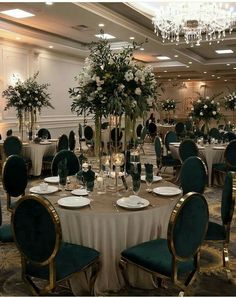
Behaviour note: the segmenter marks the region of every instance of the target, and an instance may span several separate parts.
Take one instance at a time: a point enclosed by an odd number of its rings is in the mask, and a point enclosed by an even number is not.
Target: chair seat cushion
[[[170,277],[172,269],[172,254],[170,253],[166,239],[158,239],[156,240],[148,241],[127,249],[122,252],[121,255],[128,260],[134,263],[152,271],[157,272],[163,275]],[[192,271],[194,268],[194,263],[192,258],[190,260],[182,262],[178,262],[178,273],[182,274],[186,272]]]
[[[208,229],[206,235],[205,240],[225,240],[226,238],[226,234],[224,226],[213,222],[209,222],[208,227]]]
[[[0,226],[0,242],[12,242],[13,240],[13,236],[11,228],[11,225],[4,225]]]
[[[61,246],[55,258],[56,262],[56,281],[61,280],[72,274],[81,270],[98,258],[99,252],[93,249],[86,247],[78,245],[62,242]],[[26,273],[31,276],[40,278],[44,279],[48,279],[49,275],[48,266],[41,267],[31,264],[26,264]]]
[[[162,156],[162,165],[165,166],[180,166],[181,164],[180,160],[176,159],[173,158],[172,155],[168,155],[166,156]]]

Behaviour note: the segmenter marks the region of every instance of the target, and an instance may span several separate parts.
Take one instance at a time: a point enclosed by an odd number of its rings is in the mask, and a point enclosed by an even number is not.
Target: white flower
[[[98,76],[96,76],[95,80],[98,87],[100,87],[103,83],[104,85],[104,80],[100,80],[100,77]]]
[[[194,107],[193,108],[192,106],[191,111],[194,111]]]
[[[28,92],[27,90],[27,94],[30,94],[29,90]]]
[[[113,65],[114,64],[114,60],[111,58],[110,58],[108,63],[109,65]]]
[[[216,115],[216,111],[212,111],[212,114],[215,115]]]
[[[169,102],[168,98],[166,102],[169,103]]]
[[[41,102],[38,102],[37,105],[40,106],[41,106]]]
[[[125,87],[123,84],[119,84],[117,89],[118,89],[119,92],[122,92]]]
[[[217,105],[220,105],[219,101],[218,103],[217,101]]]
[[[134,78],[134,76],[131,70],[128,70],[125,74],[124,76],[126,80],[127,82],[128,80],[128,82]]]
[[[213,101],[212,99],[211,104],[214,104],[214,100]]]
[[[38,91],[36,89],[35,94],[38,94]]]
[[[35,101],[38,101],[38,99],[39,98],[35,97]]]
[[[97,91],[101,91],[102,89],[102,87],[97,87]]]
[[[199,99],[198,98],[197,103],[201,103],[201,100]]]
[[[203,112],[200,112],[200,116],[203,116]]]
[[[208,96],[206,96],[206,99],[209,100],[211,98]]]
[[[204,105],[204,109],[207,109],[209,107],[206,105]]]
[[[139,87],[135,89],[135,94],[137,95],[141,95],[142,92],[140,88]]]
[[[29,103],[28,102],[28,106],[31,106],[33,104]]]
[[[189,119],[192,119],[192,116],[189,116]]]

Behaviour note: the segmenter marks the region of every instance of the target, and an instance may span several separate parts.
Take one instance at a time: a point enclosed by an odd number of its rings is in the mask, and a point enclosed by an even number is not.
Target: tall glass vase
[[[99,170],[101,170],[101,116],[100,116],[96,114],[95,117],[95,135],[94,148],[94,152],[95,156],[99,158]]]

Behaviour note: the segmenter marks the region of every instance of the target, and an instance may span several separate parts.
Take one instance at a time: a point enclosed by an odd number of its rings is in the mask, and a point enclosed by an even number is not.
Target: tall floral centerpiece
[[[111,50],[110,45],[107,40],[102,39],[97,42],[91,44],[90,49],[90,53],[82,70],[76,78],[78,85],[77,87],[69,89],[70,96],[73,100],[71,110],[77,112],[78,116],[84,113],[89,114],[93,114],[95,119],[95,153],[97,156],[99,152],[100,140],[101,118],[106,117],[110,115],[120,117],[124,114],[134,121],[137,117],[141,117],[145,111],[151,107],[155,108],[157,96],[157,85],[151,67],[145,67],[134,60],[133,53],[137,48],[137,44],[132,44],[134,45],[115,52]]]
[[[9,86],[4,92],[3,90],[2,96],[6,98],[7,102],[4,110],[7,110],[11,108],[15,108],[17,117],[19,120],[19,130],[21,133],[22,140],[23,138],[23,125],[25,124],[28,129],[29,135],[33,133],[37,119],[37,112],[41,112],[42,107],[48,107],[53,108],[50,102],[50,97],[47,91],[49,84],[39,84],[36,80],[39,73],[37,72],[36,74],[24,81],[18,80],[14,86]]]
[[[230,110],[233,112],[233,119],[235,118],[234,115],[234,114],[236,110],[236,92],[233,92],[223,98],[224,100],[224,105],[225,109]]]
[[[191,119],[197,120],[204,123],[204,129],[205,134],[208,134],[210,121],[213,120],[219,121],[222,116],[220,112],[220,103],[214,99],[219,95],[215,95],[211,97],[204,97],[200,96],[198,100],[194,102],[189,115]]]
[[[166,99],[162,101],[161,100],[160,106],[162,111],[163,110],[167,114],[168,124],[170,121],[170,115],[171,111],[175,112],[177,103],[174,99]]]

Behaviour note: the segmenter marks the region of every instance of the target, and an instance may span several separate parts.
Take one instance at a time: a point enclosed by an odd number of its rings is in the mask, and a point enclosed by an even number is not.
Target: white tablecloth
[[[72,210],[55,207],[60,217],[62,228],[63,240],[71,243],[84,245],[98,250],[101,254],[101,267],[95,285],[95,294],[102,294],[109,291],[119,291],[124,285],[122,274],[118,265],[121,251],[136,244],[161,237],[166,239],[169,219],[172,210],[177,200],[168,198],[159,198],[159,200],[166,200],[164,205],[155,207],[149,207],[148,209],[139,211],[126,211],[116,212],[114,208],[106,212],[86,209],[76,210]],[[147,288],[153,288],[150,275],[129,265],[128,272],[131,283],[138,287]],[[80,273],[71,277],[71,285],[74,295],[80,295],[86,294],[88,289],[87,281],[90,272],[86,270],[86,273]],[[111,194],[108,197],[109,204],[112,208],[112,199],[119,199]],[[158,198],[149,194],[153,200],[158,204]],[[98,199],[104,199],[101,195]]]
[[[224,156],[225,148],[223,149],[215,149],[216,145],[208,145],[203,148],[200,148],[199,151],[199,157],[206,163],[208,171],[208,182],[209,186],[211,186],[212,166],[215,163],[223,163],[224,161]],[[173,145],[170,145],[170,150],[173,157],[174,158],[179,159],[179,148]]]
[[[56,143],[54,142],[55,143],[45,144],[38,144],[32,143],[24,145],[22,150],[23,156],[30,158],[32,162],[32,166],[29,173],[30,174],[34,176],[39,176],[41,175],[42,167],[43,156],[54,155],[56,152]]]
[[[175,131],[175,125],[171,125],[157,124],[157,131],[158,135],[160,135],[164,141],[164,138],[167,132],[170,131]]]

